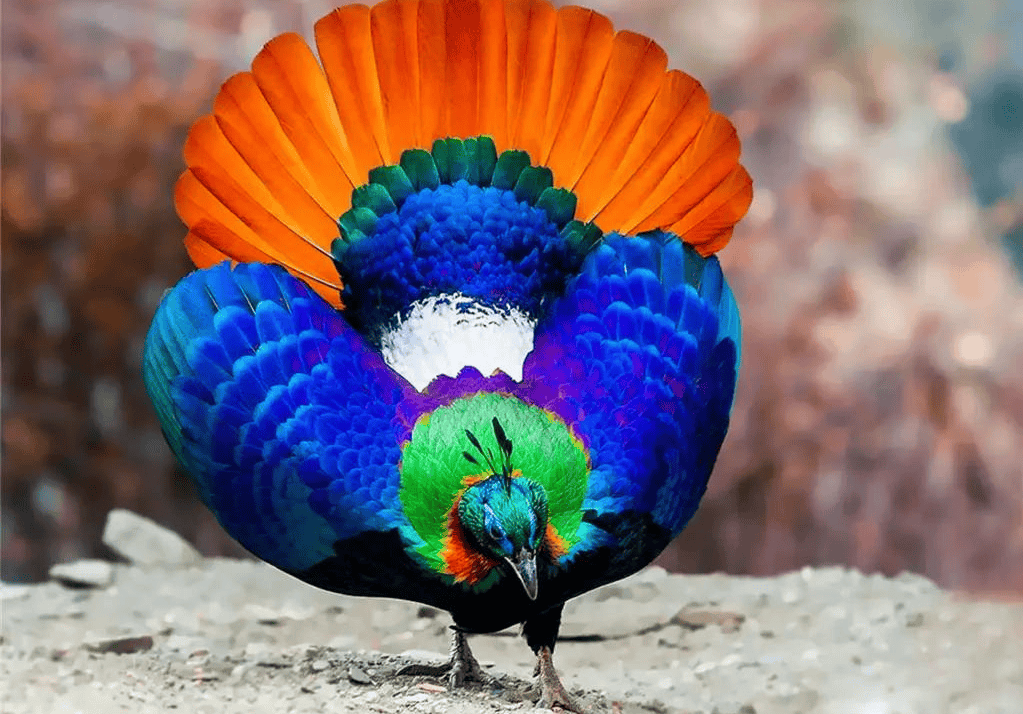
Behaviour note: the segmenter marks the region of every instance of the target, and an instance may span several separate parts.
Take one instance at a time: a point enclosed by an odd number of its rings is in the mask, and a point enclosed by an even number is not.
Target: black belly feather
[[[545,562],[538,569],[540,584],[536,601],[529,600],[517,578],[510,571],[487,590],[476,590],[448,582],[425,570],[408,555],[397,530],[365,533],[334,543],[335,554],[308,569],[290,573],[315,587],[354,596],[389,597],[417,602],[448,611],[459,629],[473,633],[493,632],[536,618],[544,619],[543,615],[579,594],[630,575],[655,558],[672,538],[670,532],[655,523],[649,514],[631,511],[590,520],[590,513],[584,519],[610,533],[614,543],[578,553],[565,566]]]

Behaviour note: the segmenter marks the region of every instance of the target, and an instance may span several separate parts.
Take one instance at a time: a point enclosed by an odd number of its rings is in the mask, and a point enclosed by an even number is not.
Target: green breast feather
[[[465,456],[474,449],[465,431],[474,434],[483,450],[499,458],[501,451],[491,425],[496,417],[513,445],[512,466],[516,475],[534,481],[545,490],[549,507],[548,521],[567,550],[577,543],[589,468],[586,452],[582,444],[556,415],[507,395],[496,393],[478,393],[455,401],[420,418],[413,430],[411,440],[405,445],[402,457],[400,499],[409,521],[424,542],[417,550],[437,573],[450,573],[442,553],[449,530],[449,513],[467,487],[490,474],[481,457],[476,464]],[[476,586],[486,587],[495,581],[497,574],[493,572]]]

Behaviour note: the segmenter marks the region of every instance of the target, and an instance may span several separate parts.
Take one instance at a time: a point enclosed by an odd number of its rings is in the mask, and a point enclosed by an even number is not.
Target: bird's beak
[[[506,558],[506,561],[511,565],[523,586],[527,595],[532,600],[536,600],[538,593],[538,581],[537,577],[535,552],[522,548],[513,558]]]

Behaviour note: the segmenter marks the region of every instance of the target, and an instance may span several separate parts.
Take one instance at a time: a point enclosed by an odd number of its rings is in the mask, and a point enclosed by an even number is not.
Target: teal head
[[[495,417],[492,422],[495,437],[501,452],[500,464],[496,464],[491,453],[484,450],[475,435],[466,429],[465,435],[489,470],[489,475],[466,489],[459,502],[455,514],[467,548],[493,561],[501,562],[511,569],[518,578],[530,599],[536,599],[538,593],[537,554],[543,549],[548,523],[548,502],[546,492],[539,483],[523,477],[512,468],[512,444],[504,432],[499,420]],[[462,453],[465,459],[474,464],[481,465],[476,455],[467,451]]]

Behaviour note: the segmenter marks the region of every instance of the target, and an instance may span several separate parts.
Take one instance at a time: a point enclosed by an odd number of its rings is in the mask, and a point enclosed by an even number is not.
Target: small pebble
[[[75,587],[104,588],[113,582],[114,571],[112,565],[108,562],[96,559],[85,559],[74,562],[54,565],[49,571],[49,577],[67,586]]]
[[[924,617],[922,613],[918,612],[910,614],[907,618],[906,623],[906,627],[921,627],[924,623]]]
[[[203,558],[196,549],[176,533],[163,527],[151,520],[124,509],[113,509],[108,515],[102,538],[103,543],[127,560],[138,565],[162,565],[185,566],[197,563]]]
[[[126,654],[130,654],[147,651],[153,647],[154,641],[151,636],[145,635],[144,636],[128,637],[109,639],[83,644],[86,650],[97,653]]]
[[[355,665],[349,667],[347,674],[349,681],[355,684],[364,685],[368,685],[373,684],[373,681],[368,673]]]
[[[691,630],[697,630],[712,624],[718,625],[723,633],[732,633],[738,631],[746,616],[737,613],[716,611],[689,610],[685,608],[671,619],[671,624],[676,624]]]

